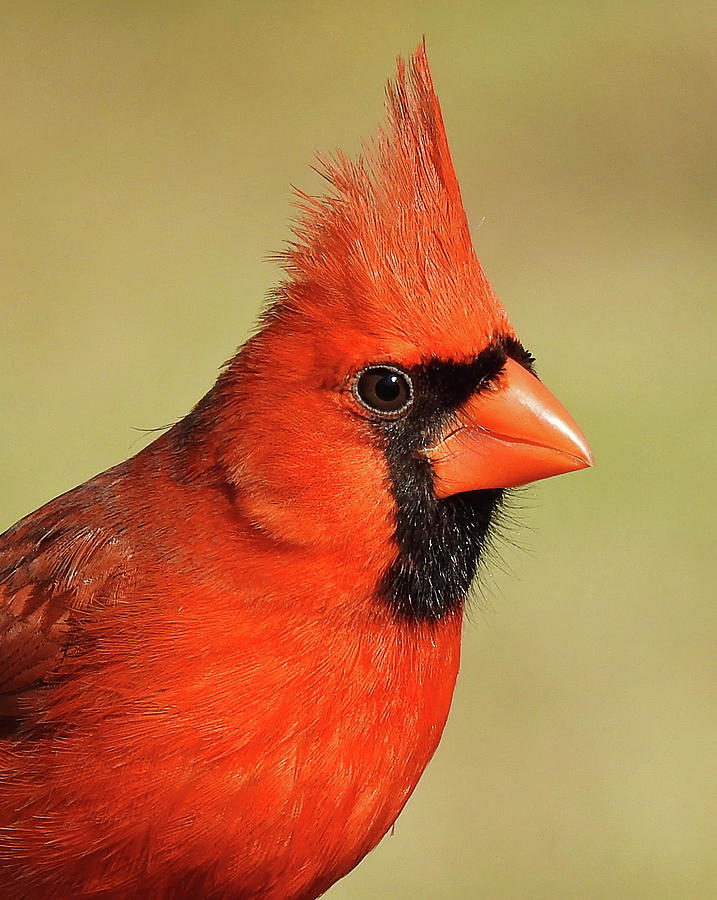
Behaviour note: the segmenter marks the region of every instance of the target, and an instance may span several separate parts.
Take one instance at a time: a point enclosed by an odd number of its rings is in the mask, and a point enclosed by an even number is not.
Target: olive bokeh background
[[[328,894],[333,898],[699,898],[711,896],[717,879],[715,846],[716,780],[715,428],[715,141],[717,13],[712,2],[570,2],[563,0],[460,2],[46,2],[0,3],[0,191],[0,530],[39,505],[141,448],[149,437],[135,429],[161,426],[182,416],[210,386],[218,368],[242,342],[279,271],[267,258],[289,237],[290,183],[315,192],[322,184],[309,167],[316,149],[358,151],[382,116],[382,88],[398,53],[409,54],[424,34],[479,257],[546,381],[579,422],[596,452],[596,469],[547,481],[516,493],[512,518],[471,607],[458,690],[441,747],[395,829],[361,865]]]

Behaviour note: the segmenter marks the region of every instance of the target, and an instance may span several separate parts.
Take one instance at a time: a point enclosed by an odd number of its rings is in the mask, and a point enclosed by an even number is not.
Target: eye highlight
[[[371,366],[362,370],[356,375],[353,385],[353,392],[358,402],[372,412],[385,417],[396,417],[405,412],[413,402],[413,386],[410,378],[403,370],[389,366]]]

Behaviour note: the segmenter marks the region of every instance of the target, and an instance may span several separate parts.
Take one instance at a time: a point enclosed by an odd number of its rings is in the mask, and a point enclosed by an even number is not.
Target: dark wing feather
[[[14,715],[17,694],[51,677],[66,653],[72,652],[73,638],[87,616],[102,608],[117,604],[135,582],[131,555],[118,529],[92,523],[102,521],[94,483],[90,482],[59,498],[22,520],[0,537],[0,715]]]

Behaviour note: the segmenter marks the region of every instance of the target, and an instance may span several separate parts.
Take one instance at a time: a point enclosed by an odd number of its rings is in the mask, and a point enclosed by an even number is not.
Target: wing
[[[120,530],[104,522],[95,482],[88,482],[31,514],[0,536],[0,717],[17,714],[17,695],[52,677],[66,654],[73,652],[73,642],[87,617],[106,607],[115,605],[131,591],[134,578],[131,552],[125,544]]]

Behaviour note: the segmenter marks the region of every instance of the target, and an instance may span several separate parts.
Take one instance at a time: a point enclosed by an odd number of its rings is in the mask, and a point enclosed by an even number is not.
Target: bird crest
[[[295,239],[280,257],[289,278],[281,287],[270,315],[282,317],[295,313],[323,335],[341,329],[352,334],[357,352],[402,353],[405,359],[421,358],[420,348],[430,347],[435,354],[450,358],[472,357],[497,333],[512,334],[505,312],[493,293],[472,246],[468,224],[423,43],[407,63],[399,58],[395,82],[388,84],[386,92],[386,123],[355,161],[340,152],[319,159],[319,170],[331,187],[325,195],[316,198],[298,191],[300,216],[294,227]]]

